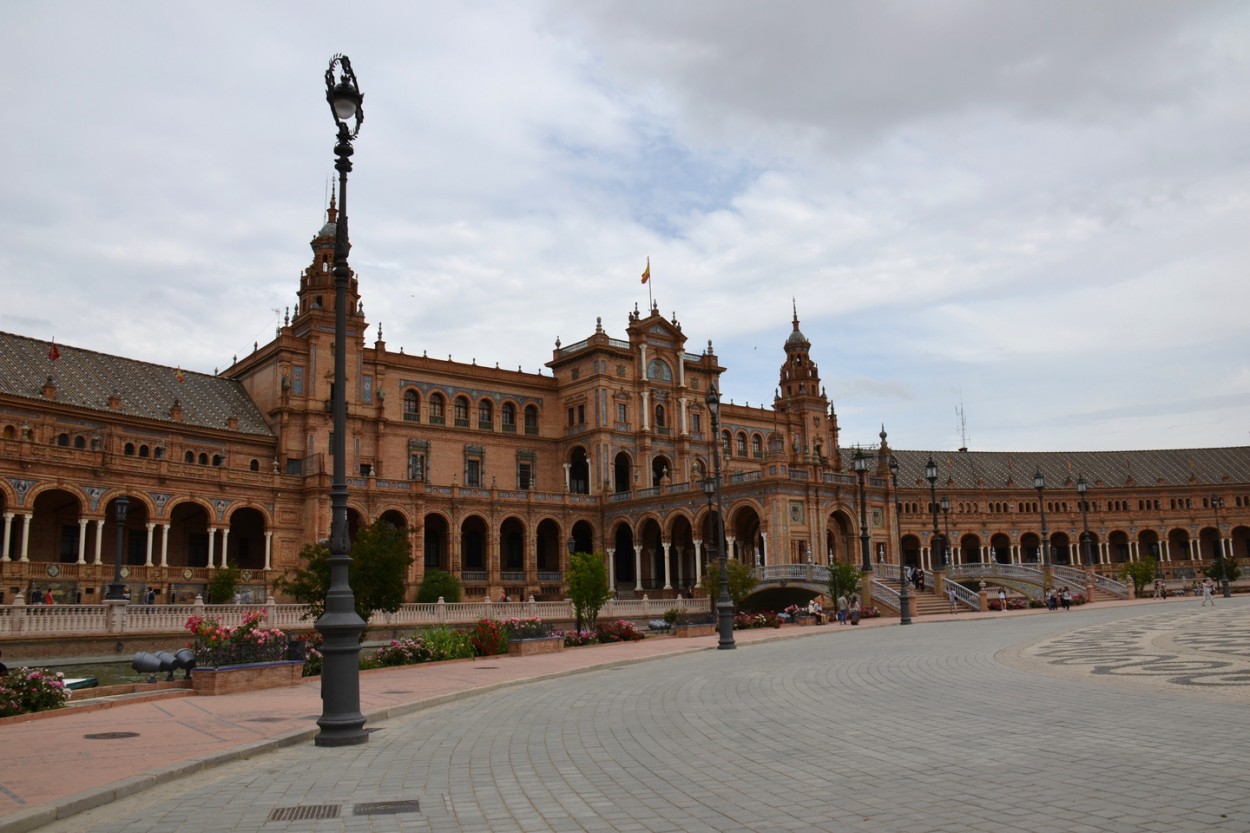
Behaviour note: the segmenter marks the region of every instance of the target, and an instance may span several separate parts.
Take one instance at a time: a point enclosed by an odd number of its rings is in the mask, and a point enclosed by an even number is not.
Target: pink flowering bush
[[[245,614],[242,624],[237,627],[222,626],[214,620],[193,616],[188,619],[185,626],[193,637],[188,646],[194,651],[197,667],[218,667],[283,660],[287,655],[288,635],[280,629],[265,629],[261,627],[266,617],[265,611],[250,611]]]
[[[597,634],[593,631],[569,631],[563,633],[565,647],[577,647],[594,644],[598,642]]]
[[[630,641],[639,641],[645,638],[645,634],[632,622],[627,620],[618,620],[614,622],[602,622],[597,624],[595,630],[597,641],[601,643],[610,643]]]
[[[18,668],[0,677],[0,717],[4,717],[59,708],[63,707],[70,696],[69,690],[65,688],[62,674],[45,669]]]
[[[512,618],[505,621],[504,625],[507,631],[509,640],[516,640],[548,637],[552,635],[552,629],[549,624],[543,623],[541,619],[534,617],[528,618]]]

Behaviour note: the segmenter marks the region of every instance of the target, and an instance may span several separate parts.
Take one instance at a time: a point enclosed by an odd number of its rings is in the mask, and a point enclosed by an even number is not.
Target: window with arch
[[[138,453],[139,458],[148,458],[150,455],[150,447],[145,444],[139,446]]]
[[[647,372],[647,378],[651,380],[668,382],[672,382],[673,378],[671,369],[667,363],[658,359],[653,359],[648,363]]]
[[[154,448],[154,459],[164,459],[164,449],[161,445]]]
[[[467,397],[461,396],[457,396],[454,401],[454,425],[457,427],[469,427],[469,401]]]
[[[758,434],[753,434],[751,440],[752,455],[756,458],[763,458],[762,443],[762,437]]]
[[[445,397],[440,393],[432,393],[429,398],[428,408],[429,410],[429,423],[441,425],[445,423]]]
[[[478,428],[485,430],[493,430],[494,426],[493,421],[493,403],[488,399],[481,399],[478,404]]]
[[[204,453],[201,453],[198,458],[198,465],[208,465],[208,455]]]
[[[78,435],[74,437],[73,445],[75,449],[84,449],[86,445],[85,437]]]
[[[123,452],[124,456],[134,456],[135,452],[135,444],[128,442],[123,446]]]
[[[259,461],[256,459],[251,459],[249,463],[249,470],[254,472],[259,471]]]
[[[737,455],[741,457],[747,456],[747,439],[745,433],[739,432],[736,439],[737,447]]]
[[[56,441],[56,445],[63,447],[67,447],[69,444],[69,437],[67,433],[62,433],[57,436]]]
[[[501,424],[503,432],[515,433],[517,428],[516,419],[516,406],[510,402],[505,402],[501,407]]]
[[[723,448],[723,452],[726,457],[732,456],[732,436],[729,430],[723,430],[721,436],[721,441]]]
[[[193,464],[195,461],[195,454],[191,451],[187,451],[184,455],[184,462],[188,464]]]
[[[665,407],[662,403],[655,406],[655,425],[657,429],[662,429],[666,427],[666,414]]]
[[[224,457],[221,455],[214,455],[212,459],[212,465],[215,467],[220,467],[224,462]]]
[[[537,435],[538,431],[538,408],[534,405],[530,405],[525,408],[524,415],[524,421],[525,433],[528,435]]]
[[[410,389],[405,391],[403,401],[403,419],[407,421],[420,422],[420,402],[418,393],[414,390]]]

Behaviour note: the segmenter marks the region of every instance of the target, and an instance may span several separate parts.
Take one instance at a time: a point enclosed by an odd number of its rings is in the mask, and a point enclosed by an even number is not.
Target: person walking
[[[1202,606],[1206,606],[1209,601],[1213,607],[1215,603],[1213,593],[1214,585],[1211,579],[1207,577],[1202,584]]]
[[[959,611],[957,607],[958,601],[956,592],[952,583],[948,581],[947,591],[950,613],[955,614]]]
[[[1070,612],[1072,600],[1072,593],[1069,587],[1064,586],[1060,592],[1060,599],[1063,610]]]
[[[844,626],[847,622],[848,614],[848,600],[844,593],[839,595],[836,601],[837,612],[836,613],[839,624]]]
[[[1005,612],[1007,609],[1007,595],[1005,589],[1000,587],[998,593],[998,597],[1000,605],[1000,610]]]

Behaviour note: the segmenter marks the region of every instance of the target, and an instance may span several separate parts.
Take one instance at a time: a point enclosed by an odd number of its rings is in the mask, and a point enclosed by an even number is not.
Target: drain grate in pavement
[[[288,718],[276,717],[260,717],[249,719],[245,722],[268,723],[285,722]]]
[[[498,668],[498,666],[473,665],[474,670],[493,670]]]
[[[328,805],[305,805],[290,807],[274,808],[268,816],[267,821],[283,821],[329,819],[339,818],[341,805],[332,804]]]
[[[419,800],[403,800],[365,803],[353,805],[353,815],[386,815],[419,812]]]
[[[82,736],[86,739],[97,740],[107,740],[122,739],[138,737],[140,733],[134,732],[105,732],[88,734]]]
[[[394,695],[401,695],[412,694],[413,692],[409,690],[388,690],[382,692],[383,694]]]

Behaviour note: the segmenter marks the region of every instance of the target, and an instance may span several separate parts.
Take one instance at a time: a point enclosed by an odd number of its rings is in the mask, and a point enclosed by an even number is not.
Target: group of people
[[[1046,603],[1049,610],[1054,611],[1062,607],[1063,610],[1070,611],[1072,599],[1072,591],[1066,586],[1058,588],[1050,588],[1046,596]]]
[[[912,584],[917,591],[924,591],[926,584],[925,574],[924,570],[914,566],[906,568],[906,578],[908,582]]]

